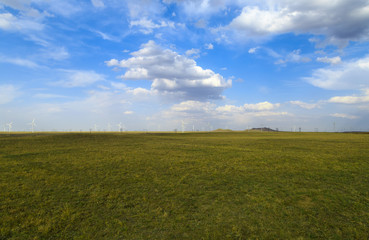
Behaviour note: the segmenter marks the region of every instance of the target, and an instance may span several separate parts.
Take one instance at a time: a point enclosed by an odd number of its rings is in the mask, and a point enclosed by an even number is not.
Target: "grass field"
[[[0,239],[307,239],[369,239],[369,134],[329,133],[272,133],[230,132],[226,133],[144,134],[102,134],[4,134],[0,135]]]

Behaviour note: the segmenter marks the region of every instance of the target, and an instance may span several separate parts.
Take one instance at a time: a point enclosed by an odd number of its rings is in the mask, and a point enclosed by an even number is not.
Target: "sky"
[[[0,0],[0,131],[31,131],[33,118],[36,124],[35,131],[117,131],[121,128],[126,131],[193,131],[206,131],[220,128],[238,130],[263,127],[287,131],[369,131],[369,0],[361,0],[181,0]]]

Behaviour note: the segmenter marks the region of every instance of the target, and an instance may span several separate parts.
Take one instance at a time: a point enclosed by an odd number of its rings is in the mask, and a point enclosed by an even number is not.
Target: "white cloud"
[[[171,108],[172,111],[181,112],[206,112],[208,113],[214,110],[215,104],[209,102],[205,102],[195,101],[189,100],[191,101],[185,101],[178,104],[173,105]]]
[[[133,111],[125,111],[124,114],[129,115],[133,114]]]
[[[197,58],[199,57],[200,51],[201,50],[197,49],[192,48],[192,49],[186,51],[186,56]]]
[[[13,64],[16,65],[24,67],[32,68],[36,68],[41,67],[38,64],[30,60],[21,58],[11,58],[3,56],[0,55],[0,62]]]
[[[236,113],[245,112],[256,111],[254,112],[261,111],[270,111],[280,107],[280,105],[279,103],[275,103],[275,104],[265,101],[266,102],[262,102],[254,104],[245,104],[242,106],[227,105],[218,107],[216,110],[220,112],[226,112],[231,113],[229,112]]]
[[[360,59],[348,62],[342,62],[341,64],[334,66],[330,66],[326,68],[322,68],[314,70],[311,77],[304,78],[304,80],[317,87],[334,90],[354,89],[356,90],[369,88],[369,57],[365,57]]]
[[[240,15],[235,17],[229,25],[218,29],[222,31],[231,30],[243,39],[250,39],[270,36],[288,33],[307,33],[319,35],[325,35],[331,43],[341,44],[342,41],[368,39],[369,26],[367,23],[369,20],[369,3],[366,1],[356,1],[354,5],[351,0],[331,1],[319,1],[301,0],[299,1],[287,0],[265,1],[254,2],[253,5],[244,6]]]
[[[316,61],[326,63],[333,64],[337,64],[341,63],[341,59],[338,55],[337,57],[327,58],[329,57],[318,57],[316,60]]]
[[[200,68],[194,60],[168,49],[164,49],[159,46],[153,40],[147,43],[142,45],[140,50],[131,53],[132,57],[120,61],[113,59],[105,62],[109,66],[114,66],[128,69],[122,76],[122,79],[140,80],[152,80],[151,90],[156,90],[162,95],[173,95],[178,99],[183,98],[195,100],[206,99],[217,99],[221,98],[221,94],[224,89],[231,87],[231,80],[226,80],[219,74],[214,73],[212,70]]]
[[[137,88],[127,90],[127,93],[133,94],[135,96],[150,95],[154,94],[154,92],[144,88],[139,87]]]
[[[92,3],[94,7],[99,8],[104,8],[105,6],[104,2],[101,0],[91,0],[91,4]]]
[[[43,24],[38,22],[39,21],[34,20],[24,17],[19,17],[15,16],[10,13],[0,13],[0,29],[7,31],[15,32],[18,31],[24,32],[25,31],[39,31],[43,30],[44,26]]]
[[[364,93],[364,95],[358,96],[336,96],[329,99],[328,102],[333,103],[353,104],[368,103],[369,103],[369,90],[365,90]]]
[[[349,115],[341,113],[337,113],[333,114],[330,114],[330,116],[340,118],[344,118],[354,120],[352,119],[357,119],[360,117],[353,115]]]
[[[254,48],[250,48],[248,51],[248,53],[252,54],[256,53],[256,52],[259,48],[260,47],[256,47]]]
[[[299,13],[290,13],[285,9],[280,9],[279,11],[273,10],[261,10],[258,6],[252,7],[248,6],[243,8],[242,13],[237,17],[230,23],[229,27],[234,29],[244,31],[253,36],[260,36],[272,34],[278,34],[282,33],[289,32],[293,29],[293,22],[292,18]]]
[[[130,27],[138,27],[141,32],[145,34],[149,34],[153,32],[154,29],[162,28],[166,27],[175,28],[175,26],[174,22],[168,21],[160,21],[160,24],[154,23],[151,19],[143,18],[139,20],[132,20],[130,23]]]
[[[213,44],[211,43],[207,44],[205,44],[205,48],[209,50],[213,50],[214,48]]]
[[[261,111],[272,110],[281,106],[280,105],[279,103],[274,104],[267,102],[260,102],[262,103],[252,104],[246,104],[242,107],[246,110]]]
[[[288,54],[284,59],[281,59],[275,62],[277,64],[285,64],[289,62],[296,63],[304,63],[309,62],[312,60],[308,57],[302,56],[301,54],[301,50],[299,49],[297,49]]]
[[[2,84],[4,85],[0,85],[0,104],[4,104],[8,103],[12,101],[18,96],[20,95],[20,93],[16,87],[12,85],[8,84]]]
[[[92,84],[96,82],[105,80],[104,76],[93,71],[72,70],[62,70],[63,76],[64,74],[64,79],[58,82],[56,82],[56,84],[64,87],[84,87]]]
[[[302,108],[309,109],[309,110],[312,109],[319,107],[319,104],[311,104],[300,101],[292,101],[288,102],[294,105],[296,105]]]
[[[243,110],[245,109],[241,106],[239,107],[232,105],[223,105],[225,106],[220,106],[215,109],[219,112],[226,113],[237,113],[245,111]]]
[[[102,32],[101,31],[93,30],[93,32],[97,33],[102,39],[111,41],[118,42],[120,41],[120,38],[113,36],[110,35]]]

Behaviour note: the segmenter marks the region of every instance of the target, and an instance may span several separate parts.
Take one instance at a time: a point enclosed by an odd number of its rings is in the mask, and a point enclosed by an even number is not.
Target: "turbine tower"
[[[119,132],[122,132],[122,126],[121,121],[118,125],[117,123],[118,129],[119,127]]]
[[[33,119],[31,123],[28,124],[32,126],[31,127],[32,133],[34,133],[34,127],[36,126],[35,119]]]
[[[182,125],[181,123],[182,131],[183,134],[185,130],[185,124],[183,120],[181,120]]]
[[[208,122],[208,130],[209,132],[212,131],[212,125],[211,127],[210,122]]]
[[[12,128],[12,124],[14,123],[11,122],[6,124],[8,127],[8,132],[10,132]]]

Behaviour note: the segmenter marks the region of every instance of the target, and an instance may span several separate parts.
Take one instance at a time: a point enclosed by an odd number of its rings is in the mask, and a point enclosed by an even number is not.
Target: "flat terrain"
[[[93,133],[43,134],[0,134],[0,239],[250,239],[369,239],[369,134],[333,133],[294,133],[226,132],[222,133],[146,134]]]

